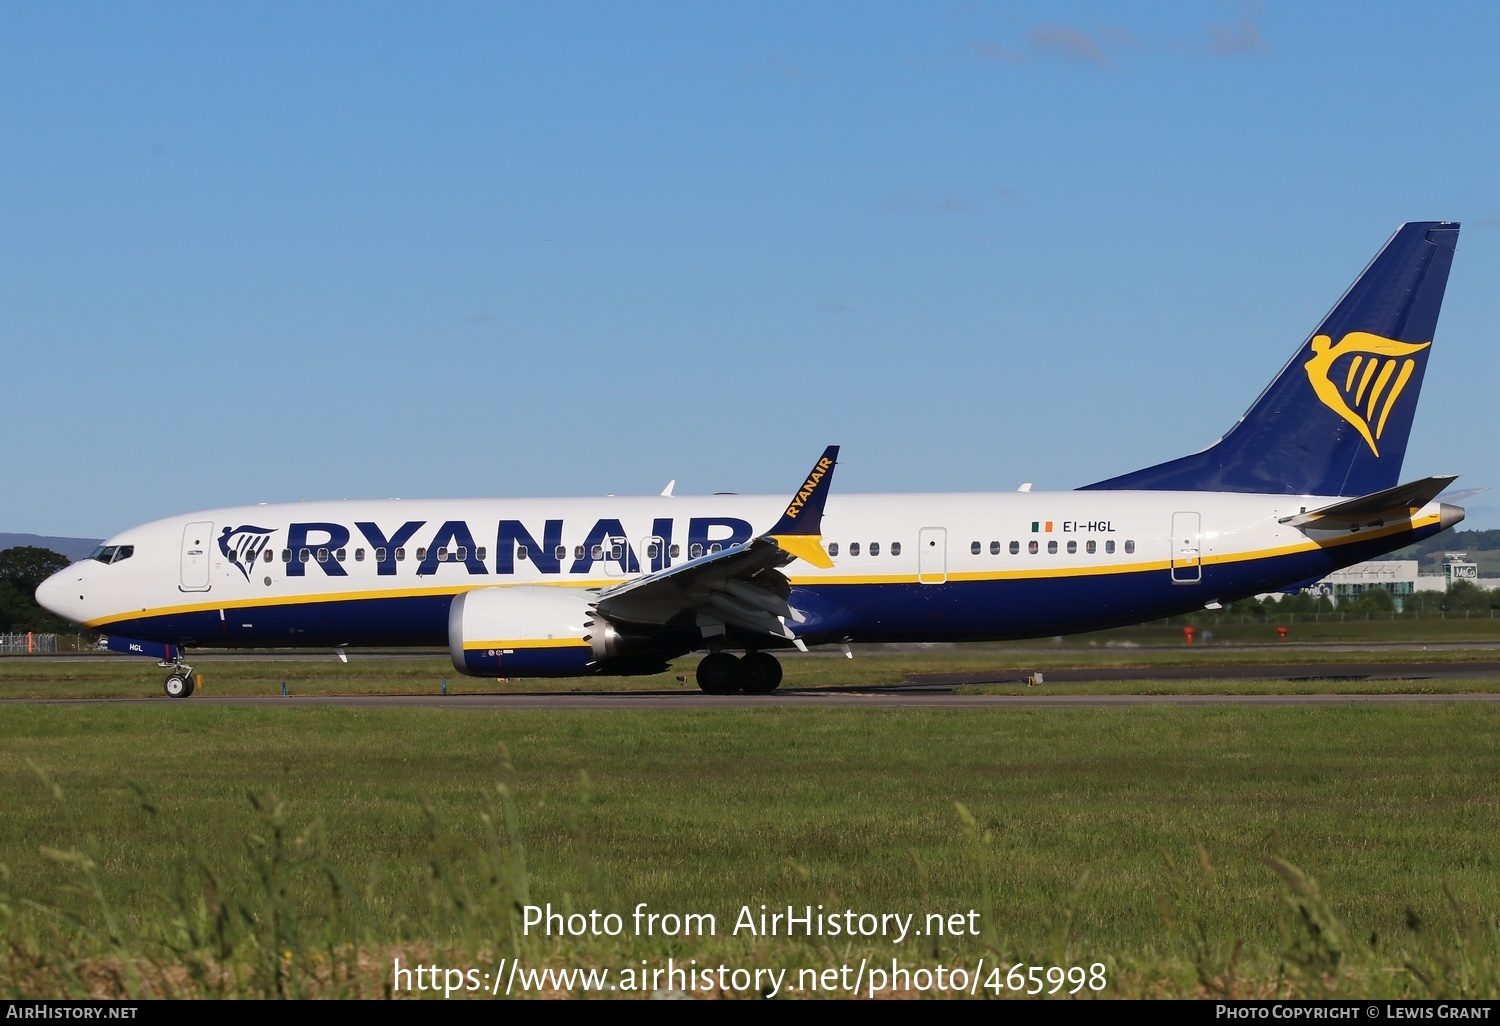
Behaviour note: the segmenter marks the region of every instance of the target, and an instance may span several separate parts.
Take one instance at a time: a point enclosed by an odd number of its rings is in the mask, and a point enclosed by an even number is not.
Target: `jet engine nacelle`
[[[588,637],[594,614],[587,601],[592,595],[567,588],[522,586],[477,589],[458,595],[453,599],[449,616],[450,655],[456,670],[467,675],[497,677],[542,676],[579,676],[596,672],[596,658]]]
[[[563,677],[599,674],[655,674],[667,668],[666,659],[692,647],[681,644],[668,653],[653,639],[626,635],[598,616],[591,605],[592,593],[548,586],[519,586],[476,589],[456,596],[450,608],[449,627],[450,656],[457,671],[468,675],[495,677]]]

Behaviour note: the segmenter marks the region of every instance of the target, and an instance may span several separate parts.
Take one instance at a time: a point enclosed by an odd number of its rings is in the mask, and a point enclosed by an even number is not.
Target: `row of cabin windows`
[[[881,542],[869,542],[866,553],[870,556],[880,556],[882,549]],[[861,555],[861,542],[850,542],[846,553],[851,557],[857,557]],[[902,549],[901,543],[899,541],[890,543],[889,552],[890,556],[900,556]],[[834,542],[829,544],[827,550],[830,557],[837,557],[840,553],[840,543]]]
[[[331,550],[325,547],[315,549],[301,548],[296,555],[299,561],[305,563],[314,560],[324,564],[331,559],[341,563],[347,561],[347,549]],[[438,562],[456,562],[465,561],[469,558],[467,546],[458,546],[452,549],[440,546],[435,553]],[[405,547],[397,547],[392,552],[383,547],[373,549],[373,557],[376,562],[384,562],[389,554],[396,562],[404,561],[406,557]],[[366,558],[366,549],[356,548],[353,559],[357,562],[363,562]],[[475,552],[475,558],[483,562],[487,556],[487,547],[479,546]],[[294,557],[291,549],[282,549],[281,562],[290,563]],[[418,561],[427,559],[428,549],[420,546],[414,554]],[[273,562],[275,555],[273,550],[267,549],[262,558],[265,563]],[[234,564],[239,562],[238,554],[231,554],[230,559]]]
[[[330,558],[341,563],[346,561],[347,549],[332,550],[322,547],[315,549],[301,548],[297,559],[305,563],[314,559],[325,564]],[[607,551],[603,545],[594,545],[588,553],[593,560],[620,560],[624,558],[624,546],[616,542]],[[453,548],[439,547],[435,554],[438,562],[464,562],[469,558],[466,545]],[[106,562],[123,560],[133,554],[133,546],[120,546],[119,551],[98,549],[92,558]],[[645,552],[646,558],[653,561],[659,558],[662,546],[654,542],[647,545]],[[689,559],[696,559],[706,554],[703,544],[695,543],[689,547]],[[553,556],[558,562],[568,558],[567,546],[557,545]],[[388,550],[381,546],[372,552],[376,562],[386,562]],[[851,542],[846,553],[851,557],[861,556],[861,542]],[[881,542],[870,542],[867,548],[868,555],[873,557],[881,555]],[[1098,551],[1096,540],[1084,541],[1084,553],[1092,555]],[[406,559],[405,547],[398,547],[390,554],[398,563]],[[681,545],[673,544],[667,548],[671,559],[681,558]],[[840,543],[832,542],[826,547],[830,557],[840,556]],[[529,558],[527,545],[517,545],[516,557],[523,561]],[[901,542],[891,542],[888,551],[891,556],[900,556],[902,549]],[[990,555],[999,555],[1002,550],[1000,541],[991,541],[988,546]],[[1067,554],[1077,554],[1080,544],[1074,539],[1066,543]],[[1059,553],[1059,542],[1049,539],[1046,552],[1053,555]],[[1104,542],[1104,554],[1115,554],[1116,542],[1111,539]],[[1027,546],[1029,554],[1039,554],[1040,541],[1030,540]],[[983,544],[974,540],[970,545],[973,556],[983,554]],[[585,546],[579,545],[573,548],[573,558],[580,560],[585,557]],[[1011,540],[1007,548],[1012,556],[1021,552],[1019,541]],[[1125,540],[1123,547],[1124,554],[1135,553],[1135,540]],[[475,558],[483,562],[487,556],[487,547],[481,546],[475,550]],[[722,551],[722,544],[715,542],[707,545],[707,554]],[[419,546],[415,554],[418,561],[426,560],[428,549]],[[280,556],[283,563],[292,562],[292,550],[283,549]],[[365,561],[365,548],[355,548],[355,562]],[[267,549],[262,557],[268,564],[274,560],[274,551]],[[230,554],[231,562],[238,562],[238,555]]]
[[[343,548],[335,550],[321,547],[316,549],[301,548],[296,557],[303,563],[313,560],[324,563],[330,560],[346,562],[347,550]],[[610,546],[607,553],[604,545],[595,545],[588,550],[593,560],[620,560],[624,558],[624,545],[616,543]],[[435,551],[438,562],[460,562],[468,560],[468,547],[458,546],[452,549],[440,547]],[[384,562],[389,554],[396,562],[405,561],[406,549],[400,546],[390,553],[384,546],[373,550],[373,557],[376,562]],[[662,548],[657,542],[646,546],[645,556],[652,561],[659,558]],[[695,542],[689,548],[689,558],[697,558],[705,554],[705,546]],[[568,558],[568,547],[559,544],[554,551],[554,559],[562,561]],[[529,559],[529,547],[523,544],[516,547],[516,557],[523,561]],[[676,543],[668,547],[670,558],[680,558],[682,547]],[[581,560],[585,557],[586,547],[579,545],[573,548],[573,558]],[[487,557],[487,547],[481,546],[475,549],[475,558],[483,562]],[[365,548],[355,548],[354,561],[361,562],[367,557]],[[420,546],[414,554],[418,561],[427,559],[428,549]],[[717,553],[723,549],[722,543],[715,542],[707,546],[707,553]],[[293,552],[283,548],[280,561],[287,563],[292,562]],[[274,558],[274,550],[264,551],[263,562],[270,563]],[[133,550],[124,546],[125,555],[114,557],[115,561],[128,557]],[[231,562],[239,562],[238,554],[231,554]],[[899,543],[895,543],[894,551],[899,554]],[[878,543],[872,550],[878,553]],[[104,554],[96,554],[95,558],[102,558]],[[858,554],[856,543],[853,554]],[[107,555],[114,556],[111,549]]]
[[[625,558],[624,544],[616,542],[611,544],[608,549],[603,544],[597,544],[586,550],[584,545],[575,545],[572,551],[572,559],[584,560],[586,551],[592,560],[621,560]],[[723,543],[715,542],[705,546],[701,543],[693,543],[688,550],[688,558],[692,559],[722,551]],[[644,554],[646,559],[654,561],[660,558],[663,546],[657,542],[651,542],[645,547]],[[554,548],[553,557],[558,563],[569,558],[569,551],[566,545],[559,545]],[[672,559],[681,558],[682,546],[674,543],[667,547],[668,557]],[[520,543],[516,548],[516,558],[524,561],[530,557],[529,547]]]
[[[1098,551],[1097,542],[1091,538],[1084,543],[1084,553],[1092,555]],[[1066,553],[1075,555],[1079,550],[1079,543],[1075,540],[1069,540],[1066,544]],[[1114,554],[1116,550],[1116,542],[1112,539],[1104,541],[1104,554]],[[1039,540],[1031,540],[1026,547],[1029,554],[1038,554],[1040,550]],[[1001,542],[992,540],[989,544],[989,554],[996,555],[1001,554]],[[1019,541],[1011,540],[1007,549],[1011,555],[1018,555],[1021,551]],[[1047,554],[1057,554],[1059,550],[1059,542],[1050,539],[1047,543]],[[1136,548],[1134,540],[1126,540],[1123,545],[1124,554],[1133,554]],[[974,540],[971,544],[971,554],[980,555],[983,550],[982,543]]]

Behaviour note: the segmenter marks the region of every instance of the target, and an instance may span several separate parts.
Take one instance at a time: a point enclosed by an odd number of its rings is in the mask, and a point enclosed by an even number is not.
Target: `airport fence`
[[[0,634],[0,653],[11,654],[53,653],[57,651],[57,634],[26,632],[24,633],[8,633]]]

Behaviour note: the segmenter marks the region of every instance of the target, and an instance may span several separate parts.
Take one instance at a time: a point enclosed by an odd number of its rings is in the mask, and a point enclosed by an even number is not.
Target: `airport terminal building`
[[[1500,590],[1500,578],[1480,578],[1477,564],[1466,560],[1466,553],[1447,553],[1444,560],[1442,574],[1423,574],[1419,572],[1420,563],[1416,560],[1378,560],[1357,564],[1330,574],[1309,591],[1329,597],[1336,604],[1346,599],[1357,599],[1370,589],[1384,589],[1392,595],[1397,611],[1401,610],[1407,597],[1417,592],[1447,592],[1454,581],[1464,581],[1486,590]]]

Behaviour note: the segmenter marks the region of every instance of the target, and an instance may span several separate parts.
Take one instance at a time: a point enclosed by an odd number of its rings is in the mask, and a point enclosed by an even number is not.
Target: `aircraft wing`
[[[604,590],[593,605],[598,614],[612,623],[637,627],[697,626],[705,638],[726,634],[726,628],[781,639],[805,649],[791,625],[805,621],[803,614],[789,603],[790,583],[779,569],[800,558],[824,569],[833,565],[821,544],[821,518],[839,447],[829,445],[778,521],[769,531],[751,540]]]

